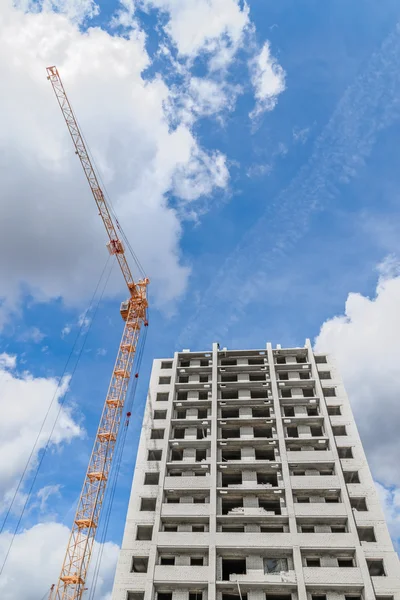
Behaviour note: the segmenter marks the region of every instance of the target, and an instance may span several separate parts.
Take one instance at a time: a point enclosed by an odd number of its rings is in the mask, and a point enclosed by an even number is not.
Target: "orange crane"
[[[128,264],[123,243],[116,232],[119,227],[117,220],[115,226],[113,218],[95,172],[76,119],[56,67],[47,67],[48,79],[51,83],[82,166],[109,238],[107,245],[110,254],[116,256],[130,294],[129,299],[121,304],[121,313],[125,325],[109,387],[73,523],[58,583],[52,586],[49,598],[53,600],[80,600],[84,591],[87,574],[110,470],[135,357],[142,328],[148,325],[147,316],[148,301],[147,294],[148,279],[144,278],[135,282]]]

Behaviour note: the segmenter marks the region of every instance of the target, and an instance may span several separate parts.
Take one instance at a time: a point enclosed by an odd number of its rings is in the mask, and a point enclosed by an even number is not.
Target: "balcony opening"
[[[171,592],[158,592],[157,595],[157,600],[172,600],[173,596],[173,593]]]
[[[239,593],[235,594],[236,593],[222,593],[222,600],[247,600],[247,593],[245,593],[241,592],[240,596]]]
[[[307,397],[308,398],[316,396],[313,388],[304,388],[302,389],[303,395],[303,397]]]
[[[339,436],[345,436],[347,435],[346,428],[345,426],[332,426],[333,435],[336,437]]]
[[[269,418],[270,416],[270,409],[267,407],[263,408],[253,408],[252,411],[252,417],[255,418]]]
[[[286,428],[287,433],[287,437],[293,438],[297,438],[299,437],[298,430],[297,426],[291,426]]]
[[[196,449],[195,454],[195,458],[196,462],[201,462],[206,460],[207,458],[207,450],[205,449]]]
[[[239,394],[238,390],[233,390],[225,391],[227,390],[222,390],[221,393],[221,399],[224,400],[239,399]]]
[[[385,576],[386,574],[384,568],[384,564],[382,559],[367,559],[367,564],[370,576],[373,577],[381,576]]]
[[[168,532],[170,533],[174,532],[178,532],[178,527],[177,525],[169,524],[164,524],[163,529],[164,532]]]
[[[238,450],[223,450],[221,455],[222,457],[222,461],[241,461],[241,451],[240,449]]]
[[[274,513],[276,515],[280,515],[281,513],[281,506],[279,501],[268,500],[264,500],[260,498],[259,497],[258,503],[260,508],[263,508],[265,511]]]
[[[178,496],[167,496],[166,498],[166,502],[170,504],[173,504],[180,503],[180,497]]]
[[[202,439],[206,439],[208,436],[207,428],[206,427],[204,428],[197,428],[196,433],[196,439],[200,440]]]
[[[358,539],[359,537],[360,542],[376,542],[375,532],[373,527],[357,527]]]
[[[142,498],[141,501],[140,507],[140,511],[155,511],[156,507],[156,503],[157,499],[155,498]]]
[[[167,473],[167,475],[170,477],[182,477],[182,472],[177,470],[172,470]]]
[[[331,533],[346,533],[346,526],[344,525],[332,525],[331,528]]]
[[[222,374],[221,377],[221,382],[224,383],[235,383],[238,381],[238,377],[237,374]]]
[[[183,449],[172,449],[171,452],[171,461],[183,461]]]
[[[315,355],[315,362],[318,364],[326,364],[327,362],[327,357],[324,355]]]
[[[136,592],[128,592],[127,596],[127,600],[144,600],[144,596],[145,592],[143,591],[140,591]]]
[[[220,364],[222,366],[236,366],[237,364],[237,360],[232,358],[233,359],[224,358],[226,359],[221,359]]]
[[[144,485],[158,485],[159,481],[159,475],[161,475],[157,472],[147,472],[149,473],[145,473],[144,481]]]
[[[348,484],[359,484],[360,482],[359,475],[357,471],[344,471],[343,474],[345,483]]]
[[[169,361],[163,361],[161,364],[161,369],[172,369],[173,363]]]
[[[178,379],[178,383],[182,383],[184,384],[189,383],[189,376],[179,376]]]
[[[208,392],[206,391],[199,391],[198,394],[198,400],[208,400]]]
[[[302,525],[301,528],[301,533],[315,533],[315,526],[311,525]]]
[[[221,529],[222,532],[227,533],[243,533],[245,532],[245,528],[244,525],[223,525]]]
[[[200,591],[192,591],[194,592],[189,592],[188,599],[189,600],[202,600],[203,596],[203,593]]]
[[[276,364],[286,364],[286,357],[282,356],[277,356],[276,359]]]
[[[179,419],[186,419],[186,416],[187,412],[184,408],[183,410],[177,410],[176,413],[176,418]]]
[[[175,557],[173,556],[160,556],[160,560],[159,564],[165,566],[174,566],[175,564]]]
[[[203,409],[198,409],[197,414],[197,418],[200,419],[206,419],[208,416],[208,412],[207,408]]]
[[[149,450],[147,460],[150,461],[160,461],[162,457],[162,450]]]
[[[281,372],[280,374],[279,372],[278,379],[281,381],[285,381],[289,380],[289,373],[287,372]]]
[[[175,427],[173,431],[173,439],[184,439],[185,437],[185,428],[181,428]]]
[[[311,596],[311,600],[327,600],[327,598],[326,594],[312,594]]]
[[[186,391],[179,391],[177,394],[177,400],[180,401],[184,401],[188,399],[188,392]]]
[[[325,499],[325,503],[338,503],[340,502],[340,498],[339,495],[334,495],[330,496],[326,496]]]
[[[327,408],[329,417],[330,416],[340,416],[341,414],[341,410],[340,406],[328,406]]]
[[[222,501],[222,514],[225,515],[229,514],[230,512],[235,510],[236,509],[243,508],[243,498],[232,499],[230,498],[223,498]]]
[[[137,527],[136,540],[141,541],[148,541],[152,539],[153,527],[153,526],[138,525]]]
[[[272,429],[269,427],[255,427],[254,426],[253,431],[254,438],[272,438]]]
[[[255,373],[257,374],[250,373],[249,376],[249,381],[252,382],[260,382],[265,381],[265,374],[261,373],[262,374]]]
[[[234,439],[240,438],[240,429],[239,427],[237,428],[222,428],[221,431],[221,435],[222,439],[227,439],[236,438]]]
[[[267,600],[292,600],[292,595],[290,594],[284,594],[266,593],[265,598]]]
[[[281,392],[281,397],[284,398],[291,398],[292,396],[292,390],[290,389],[282,389]]]
[[[260,365],[264,365],[265,363],[263,358],[248,358],[248,365],[251,366]]]
[[[350,497],[350,504],[353,509],[360,512],[368,511],[366,500],[364,497]]]
[[[299,372],[299,379],[302,380],[309,380],[311,377],[309,372]]]
[[[313,416],[317,416],[319,415],[318,408],[316,407],[308,407],[306,408],[307,412],[307,416],[311,417]]]
[[[264,558],[264,574],[276,574],[281,572],[288,571],[288,562],[287,558]]]
[[[190,557],[190,566],[204,566],[204,557],[202,556],[194,556]]]
[[[353,558],[349,558],[345,557],[347,558],[339,558],[337,559],[338,567],[345,568],[349,568],[354,567],[354,562]]]
[[[278,525],[272,526],[274,525],[268,526],[270,525],[264,525],[266,526],[261,525],[260,528],[260,532],[263,533],[284,533],[284,526],[282,525]]]
[[[351,447],[337,447],[339,458],[343,459],[352,458],[353,458],[353,454],[352,449]]]
[[[274,461],[275,459],[275,454],[274,450],[264,449],[260,448],[256,448],[255,451],[255,459],[258,460]]]
[[[192,525],[192,532],[200,533],[201,532],[205,532],[205,526],[203,525]]]
[[[153,419],[156,420],[162,420],[166,419],[167,413],[167,411],[165,410],[155,410],[153,414]]]
[[[336,395],[336,389],[332,387],[333,388],[323,388],[323,393],[325,397],[335,397]]]
[[[222,558],[222,579],[225,581],[229,581],[231,575],[237,575],[246,574],[246,559],[232,559]]]
[[[149,558],[147,557],[133,557],[132,560],[131,568],[131,572],[138,573],[147,573],[148,568],[148,564]]]
[[[293,406],[285,406],[284,409],[284,416],[287,417],[295,417],[295,410]]]
[[[295,499],[297,502],[298,503],[310,503],[310,497],[304,496],[299,496],[295,497]]]
[[[242,474],[240,473],[235,473],[229,474],[223,473],[222,476],[222,487],[227,487],[233,485],[241,485],[242,483]]]
[[[207,358],[207,361],[206,359],[202,359],[201,361],[200,359],[200,366],[202,367],[206,367],[210,366],[210,362]]]
[[[277,487],[278,485],[278,479],[277,474],[276,474],[257,473],[257,484],[259,485],[263,485],[267,487]]]
[[[312,557],[310,558],[306,558],[306,566],[314,568],[315,567],[321,567],[321,562],[320,558],[316,557]]]
[[[199,382],[202,383],[207,383],[209,382],[209,378],[208,375],[200,375],[199,378]]]
[[[208,497],[207,500],[205,496],[194,496],[193,499],[193,503],[196,504],[203,504],[208,503]]]
[[[164,437],[165,429],[153,429],[151,430],[150,439],[155,440],[160,440],[164,439]]]
[[[192,366],[191,365],[190,360],[181,360],[179,364],[179,366],[184,368]]]
[[[250,394],[251,399],[267,399],[268,397],[268,391],[266,390],[252,390],[251,389]]]
[[[310,428],[311,436],[314,437],[322,437],[323,435],[323,431],[321,426],[311,426]]]
[[[222,408],[221,411],[221,417],[224,418],[239,418],[239,409],[237,408]]]

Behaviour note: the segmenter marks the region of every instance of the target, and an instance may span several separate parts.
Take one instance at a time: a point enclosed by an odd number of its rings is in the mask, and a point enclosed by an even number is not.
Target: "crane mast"
[[[59,579],[50,592],[49,600],[81,600],[84,589],[105,492],[110,471],[137,348],[143,326],[147,326],[147,287],[149,280],[145,278],[135,282],[128,264],[123,243],[118,237],[117,230],[85,145],[83,138],[56,67],[47,67],[47,72],[70,134],[107,232],[109,239],[107,246],[110,253],[116,256],[130,294],[129,299],[121,304],[121,314],[125,322],[124,329],[98,428],[72,527]]]

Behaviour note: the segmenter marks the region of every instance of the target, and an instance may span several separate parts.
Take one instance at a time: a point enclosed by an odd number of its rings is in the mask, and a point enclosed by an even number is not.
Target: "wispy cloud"
[[[221,339],[231,326],[240,319],[253,301],[269,291],[269,279],[273,267],[278,259],[291,251],[308,230],[312,215],[335,201],[339,193],[338,186],[348,183],[364,164],[376,141],[378,133],[399,119],[400,73],[398,67],[398,58],[400,51],[400,30],[397,25],[393,32],[386,38],[377,52],[373,54],[363,70],[341,98],[328,123],[316,141],[310,158],[291,182],[267,207],[263,215],[253,227],[245,233],[233,252],[228,256],[213,278],[208,288],[202,295],[202,301],[195,315],[190,315],[189,323],[181,333],[178,343],[188,343],[194,338],[197,344],[208,343],[210,338]]]

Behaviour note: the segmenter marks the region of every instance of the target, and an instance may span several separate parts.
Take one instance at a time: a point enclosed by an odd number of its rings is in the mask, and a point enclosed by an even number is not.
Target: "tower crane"
[[[148,278],[144,278],[135,282],[126,258],[124,245],[117,232],[120,228],[109,207],[100,185],[73,111],[56,67],[52,66],[46,69],[48,78],[52,86],[85,174],[109,238],[107,245],[109,253],[116,256],[129,291],[129,300],[122,302],[120,311],[125,324],[106,398],[79,500],[58,582],[51,588],[49,600],[81,600],[85,587],[86,579],[114,452],[136,353],[142,328],[148,326],[147,313],[148,304],[147,295]]]

